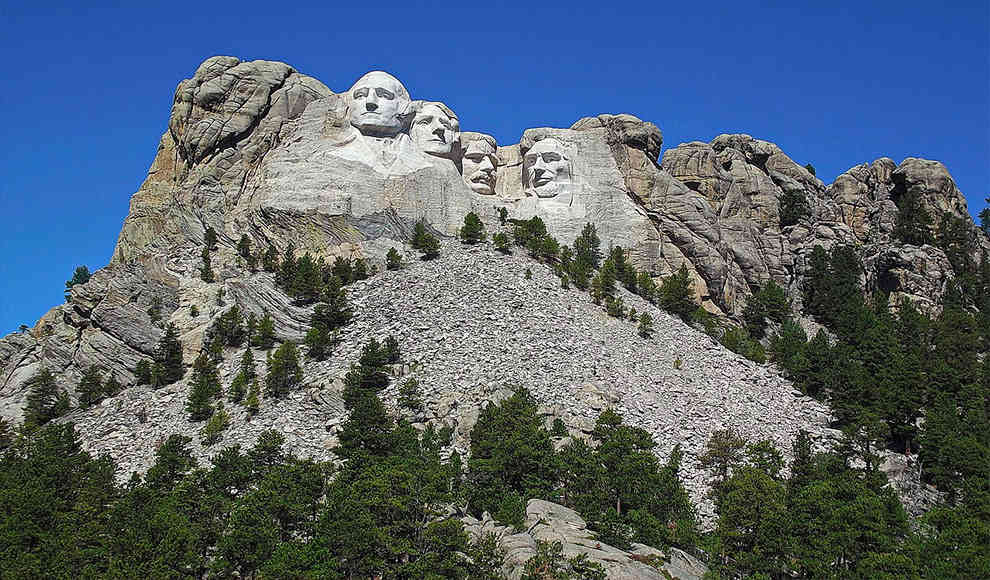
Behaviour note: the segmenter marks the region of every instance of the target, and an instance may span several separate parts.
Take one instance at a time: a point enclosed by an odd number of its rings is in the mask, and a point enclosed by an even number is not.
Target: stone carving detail
[[[567,151],[567,146],[561,141],[553,137],[545,137],[538,140],[530,147],[523,150],[523,182],[526,194],[541,198],[558,198],[563,193],[569,194],[572,175],[570,156]],[[567,195],[566,200],[558,200],[568,205],[571,201],[571,196]]]
[[[461,134],[462,159],[461,160],[463,180],[471,190],[480,195],[494,195],[495,191],[498,162],[497,143],[493,137],[480,133],[466,132]]]
[[[460,128],[459,121],[455,113],[443,103],[426,101],[414,101],[410,108],[412,120],[409,130],[410,137],[420,150],[430,155],[456,161],[460,153]]]
[[[397,78],[383,71],[372,71],[359,78],[347,93],[349,104],[349,119],[352,126],[359,130],[361,134],[374,137],[395,137],[404,127],[403,117],[410,104],[410,98],[407,90]]]

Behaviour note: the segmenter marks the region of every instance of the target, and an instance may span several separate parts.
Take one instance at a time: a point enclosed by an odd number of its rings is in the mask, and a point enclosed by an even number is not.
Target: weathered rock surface
[[[385,252],[407,240],[415,222],[423,218],[436,234],[453,234],[467,211],[476,211],[492,230],[497,227],[496,208],[507,208],[511,217],[542,216],[561,243],[569,244],[588,220],[596,224],[604,246],[623,245],[638,267],[660,277],[686,264],[700,301],[712,312],[736,317],[754,286],[774,278],[800,304],[800,284],[814,245],[855,244],[864,262],[867,290],[883,289],[937,311],[946,285],[956,274],[941,248],[905,245],[892,238],[900,198],[915,193],[932,215],[967,216],[965,200],[942,163],[911,158],[898,165],[887,157],[854,167],[827,186],[771,143],[743,135],[720,135],[710,142],[683,143],[659,156],[663,137],[656,126],[627,114],[590,116],[565,129],[532,129],[497,151],[494,194],[479,194],[466,184],[455,162],[419,152],[403,133],[360,139],[348,121],[354,100],[281,63],[213,56],[177,88],[171,117],[145,181],[134,195],[110,264],[71,292],[69,303],[52,308],[30,331],[0,338],[0,415],[18,420],[26,396],[24,383],[44,365],[73,392],[84,369],[95,364],[130,385],[133,365],[152,351],[166,323],[177,325],[190,364],[212,319],[235,303],[253,313],[272,312],[280,340],[300,340],[308,325],[309,309],[293,307],[267,274],[250,274],[235,248],[242,233],[248,235],[256,250],[296,248],[319,257],[363,257],[381,266]],[[481,404],[505,396],[512,384],[526,384],[546,406],[545,413],[563,417],[575,436],[588,430],[599,411],[610,405],[657,437],[662,455],[680,442],[687,452],[685,478],[703,514],[710,514],[703,477],[691,462],[712,430],[730,425],[751,438],[770,438],[785,450],[799,427],[827,437],[827,409],[794,393],[771,367],[751,364],[631,295],[626,302],[653,315],[659,332],[653,341],[640,340],[630,324],[608,318],[580,292],[561,289],[552,273],[537,266],[532,280],[522,280],[521,271],[534,265],[521,256],[501,258],[486,248],[466,249],[448,243],[441,260],[383,274],[351,287],[358,315],[332,361],[306,365],[307,388],[281,401],[266,401],[260,415],[250,422],[238,408],[226,441],[250,444],[263,428],[281,428],[299,452],[325,459],[341,419],[340,378],[366,339],[393,332],[403,342],[409,367],[396,370],[414,375],[427,387],[428,411],[416,419],[455,422],[461,448]],[[136,386],[95,408],[74,413],[90,450],[113,453],[126,473],[149,466],[155,442],[172,433],[199,429],[184,418],[184,382],[156,391]],[[213,227],[221,238],[212,260],[219,281],[207,284],[198,277],[205,228]],[[785,194],[804,196],[810,213],[793,225],[780,227],[780,204]],[[228,384],[239,352],[226,352],[222,370]],[[988,237],[971,226],[982,255],[990,253]]]
[[[507,578],[517,580],[522,576],[525,564],[536,552],[537,541],[562,543],[564,557],[570,558],[584,553],[589,561],[600,564],[605,570],[608,578],[618,580],[660,580],[670,578],[681,580],[701,580],[708,568],[695,558],[676,548],[663,552],[641,544],[635,544],[632,551],[626,551],[601,543],[577,512],[555,503],[532,498],[527,504],[525,524],[522,531],[499,525],[486,512],[481,520],[468,516],[462,518],[466,531],[474,541],[493,533],[507,556],[503,572]],[[645,563],[648,558],[657,562],[656,566]]]

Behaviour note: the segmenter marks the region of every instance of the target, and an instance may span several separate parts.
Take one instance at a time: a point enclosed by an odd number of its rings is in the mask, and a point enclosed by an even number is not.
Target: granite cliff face
[[[0,338],[0,414],[18,419],[25,400],[25,381],[43,366],[55,372],[71,390],[92,363],[130,385],[134,365],[152,352],[166,321],[179,327],[187,365],[192,361],[212,320],[235,302],[250,313],[272,312],[280,340],[298,340],[306,332],[310,310],[291,305],[266,274],[250,273],[235,247],[245,233],[257,248],[294,249],[318,256],[363,257],[381,269],[388,249],[402,248],[416,222],[424,219],[437,234],[453,235],[467,212],[476,211],[492,232],[500,229],[496,211],[503,207],[513,219],[540,216],[562,244],[571,244],[586,222],[595,223],[604,246],[623,245],[636,266],[659,278],[686,264],[704,307],[720,316],[738,317],[752,288],[772,278],[798,302],[808,256],[815,245],[855,244],[865,263],[867,289],[879,286],[936,310],[947,282],[956,275],[942,249],[901,244],[892,237],[900,200],[910,193],[932,213],[968,217],[965,200],[942,163],[910,158],[898,164],[887,158],[856,166],[827,186],[773,144],[744,135],[720,135],[709,143],[691,142],[661,152],[662,134],[656,126],[627,114],[581,118],[569,128],[527,130],[516,144],[498,144],[489,136],[470,132],[443,102],[414,100],[396,78],[371,72],[342,94],[282,63],[213,56],[177,87],[169,124],[146,179],[134,196],[111,262],[27,332]],[[421,381],[433,385],[431,410],[420,419],[456,422],[461,446],[481,403],[504,396],[508,384],[527,382],[547,405],[547,414],[564,416],[575,435],[605,406],[618,405],[633,423],[650,429],[665,451],[680,441],[694,455],[712,430],[731,425],[752,436],[769,437],[786,449],[799,427],[827,436],[827,409],[798,395],[769,366],[759,367],[732,354],[699,333],[629,295],[626,301],[655,315],[662,338],[647,344],[588,304],[587,295],[561,289],[549,272],[536,272],[531,282],[519,279],[526,259],[478,255],[449,245],[439,266],[422,264],[360,284],[352,291],[359,317],[332,361],[306,367],[308,391],[266,408],[254,423],[237,418],[229,438],[247,441],[272,424],[291,433],[299,449],[322,457],[332,443],[342,410],[336,382],[366,338],[395,332],[417,359]],[[157,391],[135,386],[95,408],[73,413],[91,449],[117,454],[126,470],[147,467],[156,439],[173,431],[195,429],[182,413],[185,382]],[[208,226],[221,238],[213,258],[216,283],[199,279],[200,252]],[[795,223],[781,226],[782,199],[796,193],[807,201],[808,212]],[[687,473],[696,501],[704,503],[701,473]],[[227,349],[223,365],[227,383],[240,353]],[[980,252],[990,251],[986,236],[979,232]],[[163,322],[155,322],[148,310],[159,308]]]

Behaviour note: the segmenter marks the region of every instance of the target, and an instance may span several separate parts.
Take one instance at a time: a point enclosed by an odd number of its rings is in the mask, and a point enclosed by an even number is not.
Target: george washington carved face
[[[364,75],[353,85],[348,94],[350,123],[364,135],[378,137],[393,137],[403,129],[402,115],[409,105],[410,100],[408,92],[398,79],[382,71],[373,71]]]

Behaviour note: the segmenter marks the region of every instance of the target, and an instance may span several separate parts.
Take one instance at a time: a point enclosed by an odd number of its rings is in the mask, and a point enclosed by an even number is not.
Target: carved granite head
[[[452,110],[441,102],[413,101],[411,108],[413,118],[409,132],[410,136],[423,152],[436,156],[451,159],[456,153],[459,148],[459,120]]]
[[[540,198],[547,198],[554,197],[560,193],[560,185],[570,183],[571,179],[571,168],[566,146],[562,141],[552,137],[545,137],[532,145],[523,155],[523,179],[524,187],[531,190]]]
[[[491,136],[479,133],[461,133],[462,159],[462,176],[469,188],[480,195],[491,195],[495,193],[497,161],[497,145],[495,139]]]
[[[406,89],[398,79],[383,71],[372,71],[361,77],[351,88],[348,93],[350,123],[364,135],[379,137],[393,137],[403,129],[403,115],[410,103],[410,98]]]

